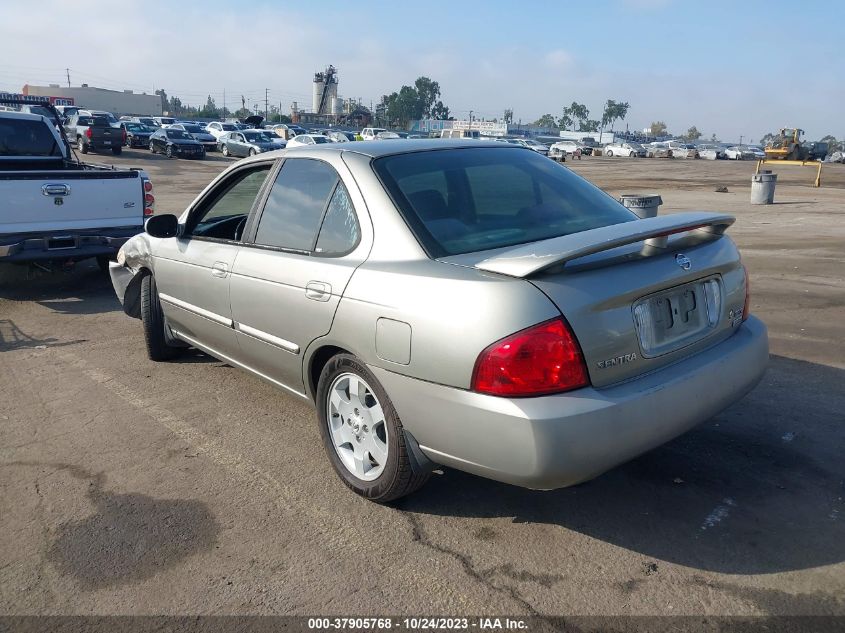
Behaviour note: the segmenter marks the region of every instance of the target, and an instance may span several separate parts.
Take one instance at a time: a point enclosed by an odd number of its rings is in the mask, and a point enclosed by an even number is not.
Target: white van
[[[387,130],[383,128],[377,128],[367,127],[362,130],[361,134],[362,140],[375,140],[377,136],[380,132],[386,132]]]
[[[478,130],[442,130],[439,138],[473,139],[480,140],[480,134]]]

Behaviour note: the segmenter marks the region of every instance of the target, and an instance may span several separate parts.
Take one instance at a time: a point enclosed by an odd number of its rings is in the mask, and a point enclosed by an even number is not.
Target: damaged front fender
[[[124,311],[128,316],[139,319],[141,318],[140,310],[141,280],[152,268],[151,246],[148,234],[142,233],[133,237],[122,246],[117,255],[117,262],[112,262],[109,267],[109,272],[116,295],[122,306]]]

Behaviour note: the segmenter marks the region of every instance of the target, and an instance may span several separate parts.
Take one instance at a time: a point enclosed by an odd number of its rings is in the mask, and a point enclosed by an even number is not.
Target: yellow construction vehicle
[[[773,159],[803,161],[810,159],[810,150],[802,145],[801,137],[804,133],[803,130],[795,128],[784,128],[779,131],[779,135],[774,139],[768,143],[764,150],[767,159]]]

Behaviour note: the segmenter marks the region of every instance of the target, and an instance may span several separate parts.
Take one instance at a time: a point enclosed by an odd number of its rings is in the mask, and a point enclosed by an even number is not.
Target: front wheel
[[[141,280],[141,316],[147,353],[151,361],[165,361],[174,358],[179,352],[179,348],[168,345],[165,333],[166,323],[156,286],[155,280],[152,274],[148,274]]]
[[[173,158],[174,154],[173,148],[171,145],[167,145],[165,153],[168,158]]]
[[[321,436],[330,462],[344,483],[357,494],[379,503],[386,503],[407,495],[421,487],[428,479],[430,471],[420,465],[408,446],[401,422],[389,397],[372,372],[357,358],[348,354],[339,354],[332,358],[323,369],[319,380],[316,399]]]
[[[156,153],[155,146],[153,142],[150,142],[149,147],[149,151],[153,154],[155,154]]]
[[[257,152],[256,151],[254,148],[251,148],[249,152],[249,156],[255,156]]]
[[[230,153],[227,145],[224,144],[221,151],[223,156],[225,157],[229,157],[230,155]]]
[[[606,153],[606,154],[608,157],[612,157],[613,156],[613,152],[610,150],[609,149]]]

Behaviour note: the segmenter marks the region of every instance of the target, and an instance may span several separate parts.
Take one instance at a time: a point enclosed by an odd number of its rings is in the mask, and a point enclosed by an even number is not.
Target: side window
[[[314,251],[316,237],[328,203],[338,181],[338,176],[334,169],[322,161],[310,159],[287,159],[284,164],[271,190],[258,226],[255,241],[258,244],[309,252]]]
[[[338,183],[329,205],[318,236],[315,252],[326,256],[347,254],[357,245],[360,235],[360,228],[348,192],[343,183]]]
[[[240,171],[219,185],[203,205],[198,214],[190,219],[187,233],[190,235],[228,240],[240,240],[249,213],[271,167],[271,163],[250,169]]]

